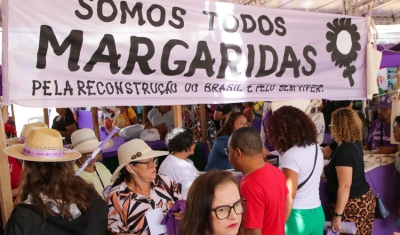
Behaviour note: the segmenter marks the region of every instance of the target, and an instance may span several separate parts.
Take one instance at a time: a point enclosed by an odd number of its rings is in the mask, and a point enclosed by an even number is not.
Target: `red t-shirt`
[[[15,126],[11,125],[7,122],[4,123],[5,132],[7,133],[11,133],[12,135],[12,137],[16,137],[17,136],[17,132],[16,131]]]
[[[242,197],[246,199],[246,210],[244,216],[244,228],[253,229],[261,228],[263,235],[285,235],[286,203],[288,191],[285,177],[282,171],[266,162],[265,166],[245,176],[241,182],[240,189]]]
[[[9,165],[10,171],[11,183],[11,187],[12,189],[16,188],[20,186],[20,176],[22,169],[22,167],[18,160],[12,157],[8,156]]]

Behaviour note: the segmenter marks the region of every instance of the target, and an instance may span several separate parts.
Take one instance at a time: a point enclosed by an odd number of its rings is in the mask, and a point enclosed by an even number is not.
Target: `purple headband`
[[[19,142],[22,144],[24,144],[26,140],[26,137],[22,136],[19,138]]]
[[[27,156],[42,158],[62,158],[64,155],[64,149],[54,150],[41,150],[35,149],[25,146],[24,146],[22,151],[22,155],[23,154]]]

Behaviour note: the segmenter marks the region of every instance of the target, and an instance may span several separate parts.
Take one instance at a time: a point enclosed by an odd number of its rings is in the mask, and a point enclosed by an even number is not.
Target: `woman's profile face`
[[[396,122],[394,124],[393,132],[395,141],[398,141],[399,143],[400,139],[400,123]]]
[[[234,124],[233,129],[235,130],[239,129],[243,127],[247,127],[248,125],[246,117],[244,115],[240,115],[234,122]]]
[[[218,186],[215,190],[214,199],[212,205],[212,209],[216,210],[211,212],[212,219],[213,235],[237,235],[239,230],[242,219],[242,214],[238,215],[235,211],[236,210],[226,207],[227,206],[233,207],[232,206],[236,205],[235,208],[238,213],[242,210],[242,206],[236,203],[240,201],[240,196],[239,191],[237,185],[231,182]],[[216,213],[222,218],[229,213],[228,217],[224,219],[220,219],[217,217]]]
[[[151,183],[156,177],[157,173],[156,172],[156,168],[158,163],[158,159],[156,158],[152,159],[149,159],[141,161],[137,161],[140,163],[136,165],[135,166],[131,165],[130,166],[140,178],[143,181],[147,183]],[[133,175],[132,173],[132,177],[136,177]],[[143,163],[148,163],[146,164],[141,164]]]
[[[66,112],[66,108],[56,108],[56,112],[60,115],[67,113]]]

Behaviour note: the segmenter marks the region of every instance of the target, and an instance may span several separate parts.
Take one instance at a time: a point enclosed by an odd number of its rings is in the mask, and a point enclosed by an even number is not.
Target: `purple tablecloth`
[[[385,219],[376,219],[374,223],[373,231],[372,235],[380,235],[393,234],[394,231],[400,231],[400,229],[396,223],[398,216],[397,210],[400,200],[400,178],[395,176],[395,169],[394,164],[390,164],[373,169],[368,172],[366,176],[367,181],[372,189],[374,190],[371,181],[372,178],[375,189],[374,193],[378,192],[383,201],[390,211],[390,216]],[[332,219],[331,215],[329,198],[326,194],[327,181],[325,179],[321,181],[320,188],[320,197],[327,221]]]
[[[105,158],[115,157],[118,155],[117,152],[119,147],[126,142],[124,138],[122,137],[121,137],[112,138],[112,139],[114,143],[113,146],[109,148],[102,151],[102,155],[104,159]],[[154,141],[146,141],[147,144],[154,150],[164,149],[166,148],[165,139],[160,139],[162,140]]]

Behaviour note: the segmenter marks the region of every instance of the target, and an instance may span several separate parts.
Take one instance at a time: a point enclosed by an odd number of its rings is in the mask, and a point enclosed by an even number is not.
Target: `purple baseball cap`
[[[384,94],[386,95],[380,97],[380,100],[378,104],[378,108],[383,109],[391,109],[392,107],[392,98],[391,100],[392,95],[388,94]]]

